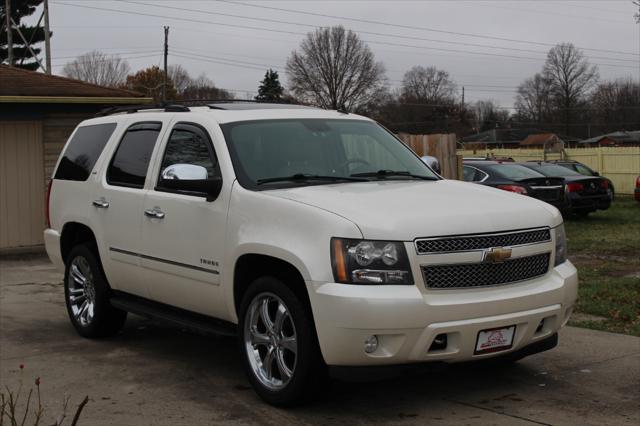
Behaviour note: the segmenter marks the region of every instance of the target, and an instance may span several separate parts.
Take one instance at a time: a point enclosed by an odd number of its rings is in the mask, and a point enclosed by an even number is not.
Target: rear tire
[[[242,299],[239,312],[239,344],[247,377],[258,395],[269,404],[280,406],[291,406],[299,404],[309,399],[322,389],[327,382],[327,369],[322,359],[311,314],[294,292],[281,281],[273,277],[262,277],[255,280],[248,288]]]
[[[66,308],[70,319],[77,332],[83,337],[92,338],[106,337],[114,335],[122,328],[126,320],[127,312],[112,307],[109,301],[111,291],[101,266],[95,245],[80,244],[74,247],[70,252],[66,260],[64,284]]]

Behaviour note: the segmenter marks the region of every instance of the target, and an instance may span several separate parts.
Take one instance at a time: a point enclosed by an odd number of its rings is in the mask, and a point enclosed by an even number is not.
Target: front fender
[[[362,238],[362,234],[356,225],[343,217],[325,210],[295,201],[270,195],[267,191],[250,191],[243,188],[236,182],[232,190],[227,226],[225,258],[221,277],[230,320],[238,322],[234,304],[234,273],[237,260],[244,254],[257,254],[273,257],[289,263],[297,269],[305,281],[324,282],[333,282],[330,253],[330,241],[332,237]]]

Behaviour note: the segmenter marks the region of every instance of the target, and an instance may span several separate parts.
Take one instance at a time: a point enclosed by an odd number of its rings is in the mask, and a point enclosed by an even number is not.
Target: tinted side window
[[[580,164],[575,164],[575,167],[576,171],[584,175],[591,176],[595,175],[594,174],[592,170]]]
[[[211,146],[210,142],[202,132],[198,129],[189,130],[189,126],[173,129],[166,147],[160,170],[161,174],[166,167],[177,164],[189,164],[198,165],[204,167],[207,171],[208,179],[219,175],[217,168],[217,160],[212,157],[209,150]]]
[[[463,166],[463,177],[465,181],[469,182],[473,182],[475,177],[476,171],[473,167]]]
[[[139,188],[143,187],[152,152],[158,138],[161,127],[161,123],[139,123],[131,126],[124,135],[113,157],[107,173],[107,182],[112,185]]]
[[[116,127],[116,122],[79,127],[72,138],[67,147],[60,162],[55,174],[54,179],[81,181],[87,180],[97,160]]]

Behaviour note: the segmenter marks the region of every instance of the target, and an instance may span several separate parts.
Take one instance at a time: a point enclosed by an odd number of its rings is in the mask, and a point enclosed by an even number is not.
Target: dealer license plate
[[[514,324],[513,326],[489,329],[480,331],[478,335],[474,354],[481,354],[499,351],[511,348],[513,344],[516,326]]]

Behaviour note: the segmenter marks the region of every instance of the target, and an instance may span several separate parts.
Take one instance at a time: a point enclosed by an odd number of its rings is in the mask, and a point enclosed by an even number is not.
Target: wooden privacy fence
[[[448,179],[458,179],[459,173],[459,167],[456,150],[456,134],[444,134],[414,135],[401,133],[397,136],[419,156],[429,155],[437,158],[440,164],[442,176]]]
[[[635,180],[640,174],[640,147],[597,147],[593,148],[574,148],[566,149],[561,153],[546,153],[541,149],[499,149],[459,150],[458,154],[464,157],[482,157],[487,156],[510,157],[517,161],[542,160],[549,160],[566,159],[580,162],[599,172],[602,176],[606,176],[612,181],[617,194],[633,194],[635,186]]]

